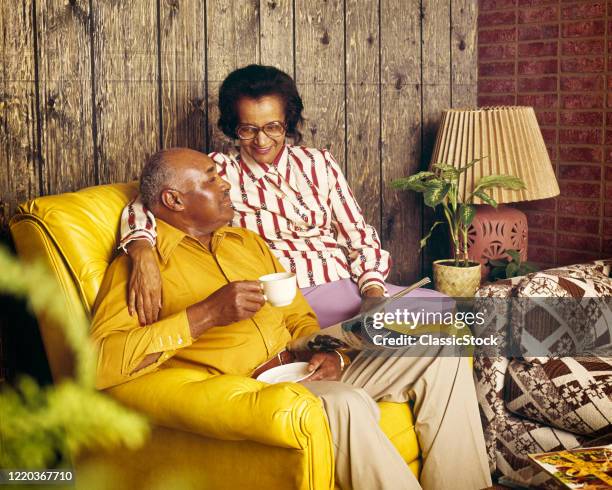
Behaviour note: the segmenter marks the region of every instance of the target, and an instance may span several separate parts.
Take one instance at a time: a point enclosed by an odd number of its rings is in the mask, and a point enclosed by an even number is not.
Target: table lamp
[[[460,194],[463,200],[482,176],[504,174],[520,177],[527,186],[524,190],[488,189],[488,193],[500,205],[496,208],[486,204],[479,198],[473,198],[478,210],[468,233],[469,257],[486,266],[487,260],[506,258],[505,250],[514,249],[520,252],[521,260],[527,260],[527,247],[528,231],[526,214],[519,210],[503,204],[549,198],[559,195],[559,187],[533,108],[529,107],[510,106],[506,107],[489,107],[477,109],[451,109],[444,112],[430,164],[446,163],[459,169],[475,159],[482,159],[463,174],[460,181]],[[483,276],[487,272],[483,266]]]

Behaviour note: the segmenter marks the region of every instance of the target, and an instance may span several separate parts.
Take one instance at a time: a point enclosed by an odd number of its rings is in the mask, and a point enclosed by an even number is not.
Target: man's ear
[[[167,208],[172,211],[181,211],[185,208],[181,193],[179,191],[172,189],[164,189],[161,193],[161,201],[163,205]]]

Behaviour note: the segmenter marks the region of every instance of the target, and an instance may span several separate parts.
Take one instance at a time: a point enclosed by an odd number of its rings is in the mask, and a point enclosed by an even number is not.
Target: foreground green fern
[[[88,325],[85,319],[69,315],[58,291],[58,286],[42,264],[23,264],[5,248],[0,246],[0,294],[6,294],[25,299],[33,312],[51,317],[62,329],[69,345],[75,353],[76,362],[75,377],[50,387],[41,387],[29,377],[22,377],[15,387],[4,387],[0,392],[0,468],[50,468],[69,463],[81,450],[100,448],[107,449],[121,445],[134,449],[143,445],[149,432],[149,425],[142,416],[128,410],[94,388],[96,355],[88,336]]]

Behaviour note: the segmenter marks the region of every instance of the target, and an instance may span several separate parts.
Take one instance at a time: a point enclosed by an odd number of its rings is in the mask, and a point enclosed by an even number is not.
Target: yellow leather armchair
[[[264,488],[268,489],[334,489],[334,458],[328,423],[320,400],[299,384],[289,383],[270,385],[249,378],[226,375],[212,375],[196,369],[160,371],[131,381],[128,390],[125,384],[108,390],[109,394],[124,404],[147,415],[153,423],[152,435],[144,447],[136,451],[117,449],[112,452],[82,455],[77,463],[77,488],[79,466],[85,463],[100,463],[116,477],[115,489],[151,488],[165,479],[177,476],[183,484],[200,489]],[[73,193],[38,198],[22,205],[9,225],[19,255],[27,261],[38,257],[46,263],[58,281],[58,293],[64,300],[70,314],[89,317],[104,274],[114,255],[121,209],[137,192],[135,184],[115,184],[89,188]],[[411,410],[407,404],[381,402],[381,426],[414,472],[418,475],[420,459]],[[37,319],[54,381],[72,374],[73,361],[59,328],[42,315]]]

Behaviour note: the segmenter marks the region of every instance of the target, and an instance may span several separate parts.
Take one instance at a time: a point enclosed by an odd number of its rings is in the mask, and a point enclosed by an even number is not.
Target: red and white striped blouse
[[[231,225],[248,228],[261,235],[285,269],[296,273],[299,287],[309,287],[349,277],[358,284],[360,292],[373,285],[383,286],[390,267],[390,255],[382,249],[376,230],[365,223],[362,213],[337,163],[328,151],[296,146],[285,145],[274,166],[247,161],[239,156],[230,156],[214,152],[209,155],[217,163],[219,175],[231,184],[230,196],[236,211]],[[138,198],[123,209],[121,224],[121,248],[134,239],[144,238],[153,243],[156,235],[154,218]]]

